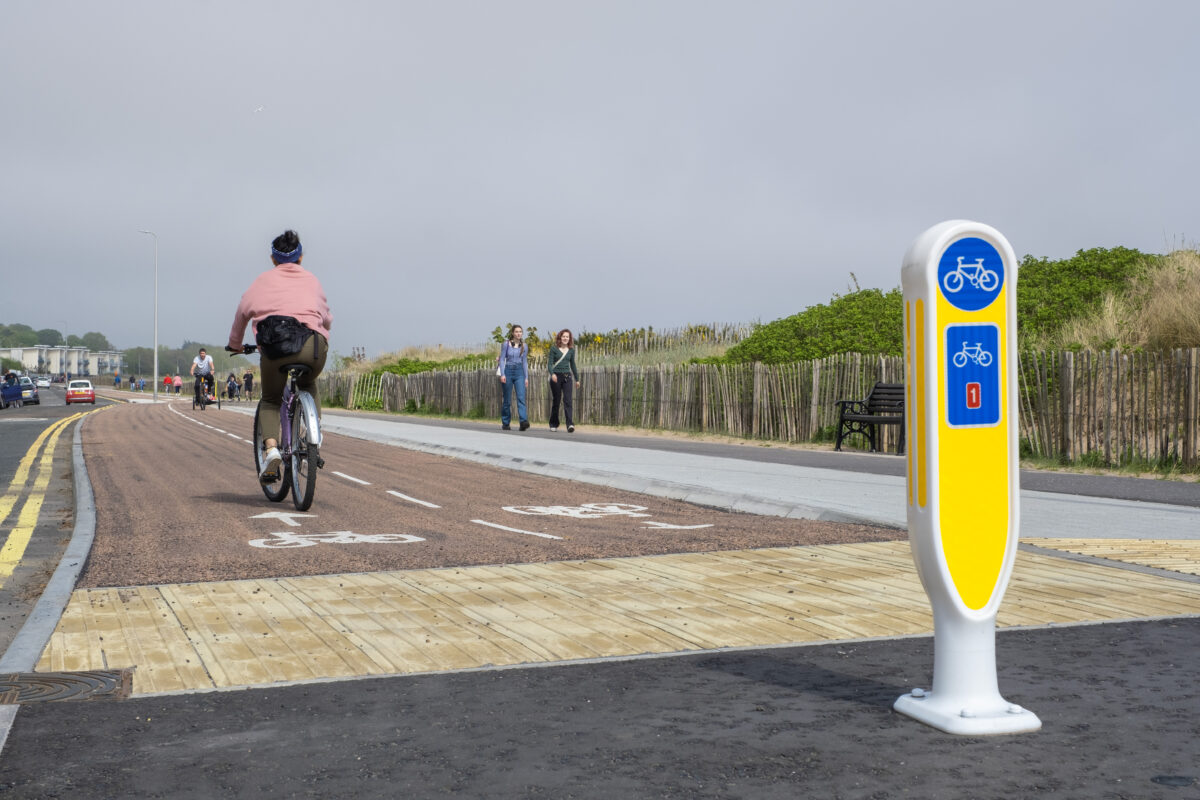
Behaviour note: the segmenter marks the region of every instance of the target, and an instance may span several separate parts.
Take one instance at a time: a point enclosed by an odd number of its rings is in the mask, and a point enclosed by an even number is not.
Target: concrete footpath
[[[205,639],[194,625],[183,633],[196,647],[186,658],[212,689],[145,693],[120,702],[31,703],[20,707],[0,757],[0,791],[6,798],[231,797],[963,798],[967,797],[1200,798],[1200,690],[1192,666],[1200,641],[1200,511],[1188,489],[1101,478],[1060,484],[1080,493],[1022,491],[1022,551],[997,636],[1000,687],[1006,698],[1037,713],[1045,726],[1038,733],[996,738],[951,737],[891,712],[892,701],[914,687],[929,685],[933,662],[928,610],[903,542],[597,561],[590,567],[607,591],[556,565],[517,571],[522,613],[547,628],[562,620],[561,652],[585,616],[611,635],[632,619],[660,639],[670,629],[684,645],[620,656],[561,656],[500,666],[483,662],[374,677],[221,687],[202,662],[232,637],[228,627]],[[846,456],[864,471],[834,468],[828,452],[780,455],[759,448],[677,447],[650,438],[640,447],[599,432],[500,431],[497,426],[434,423],[330,411],[323,420],[326,431],[477,462],[753,513],[904,527],[904,483],[894,456]],[[270,639],[281,612],[291,607],[313,641],[288,653],[290,661],[319,660],[319,640],[347,634],[361,644],[388,622],[379,614],[337,617],[332,598],[352,591],[337,575],[334,583],[271,582],[287,593],[266,602],[267,581],[240,591],[260,607],[253,635]],[[403,591],[418,594],[427,613],[408,639],[429,643],[456,614],[484,620],[491,604],[478,589],[499,570],[460,568],[405,578]],[[75,543],[37,612],[38,626],[0,662],[8,670],[30,669],[69,597],[82,544]],[[123,601],[121,588],[70,601],[93,615]],[[185,606],[177,586],[150,617],[170,622]],[[86,541],[88,491],[80,486],[76,538]],[[361,605],[393,590],[381,578],[361,591]],[[458,628],[458,653],[479,638]],[[549,648],[551,639],[535,641],[524,627],[525,645]],[[549,614],[547,596],[572,610]],[[1140,501],[1143,496],[1181,498],[1178,503]],[[779,640],[766,636],[768,622],[784,632]],[[713,637],[698,647],[698,627]]]

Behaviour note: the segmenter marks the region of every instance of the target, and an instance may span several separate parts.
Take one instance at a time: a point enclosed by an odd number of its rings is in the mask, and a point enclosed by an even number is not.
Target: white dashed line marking
[[[372,485],[368,482],[343,473],[337,471],[333,471],[332,474],[353,482],[357,483],[364,486]]]
[[[432,503],[414,498],[393,490],[388,490],[388,494],[392,495],[401,499],[421,505],[429,508],[438,509],[441,507]]]
[[[482,520],[476,519],[471,522],[507,531],[549,539],[560,540],[563,538],[543,533],[526,531],[489,522]]]

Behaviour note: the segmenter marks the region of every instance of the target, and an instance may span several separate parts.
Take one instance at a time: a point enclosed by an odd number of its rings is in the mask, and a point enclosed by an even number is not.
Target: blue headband
[[[271,248],[272,257],[279,263],[297,263],[302,254],[302,245],[298,244],[294,250],[286,253],[279,250],[274,247]]]

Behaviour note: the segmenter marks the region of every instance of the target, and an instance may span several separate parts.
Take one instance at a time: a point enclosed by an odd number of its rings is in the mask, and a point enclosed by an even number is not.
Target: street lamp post
[[[147,230],[139,230],[140,233],[151,235],[154,239],[154,323],[153,360],[154,368],[153,399],[157,404],[158,396],[158,300],[158,241],[157,236],[154,232]]]
[[[68,320],[60,320],[63,326],[62,335],[63,339],[62,350],[59,360],[59,372],[64,374],[69,370],[65,369],[69,366]]]

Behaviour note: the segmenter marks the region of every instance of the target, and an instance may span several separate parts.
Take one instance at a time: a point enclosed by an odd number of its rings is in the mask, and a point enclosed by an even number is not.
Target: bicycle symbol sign
[[[950,324],[945,329],[945,354],[952,367],[947,366],[945,376],[945,410],[948,424],[953,427],[992,427],[1000,423],[1001,415],[1001,388],[999,362],[999,327],[994,323],[976,324]]]
[[[969,347],[967,342],[963,341],[961,350],[953,355],[952,362],[955,367],[962,368],[966,366],[969,361],[982,367],[986,367],[990,365],[993,357],[991,353],[984,349],[980,341]]]
[[[968,237],[959,240],[950,245],[941,256],[938,269],[938,283],[943,297],[957,308],[967,311],[978,311],[990,305],[999,294],[1004,282],[1004,267],[1000,254],[991,244],[980,238]]]

